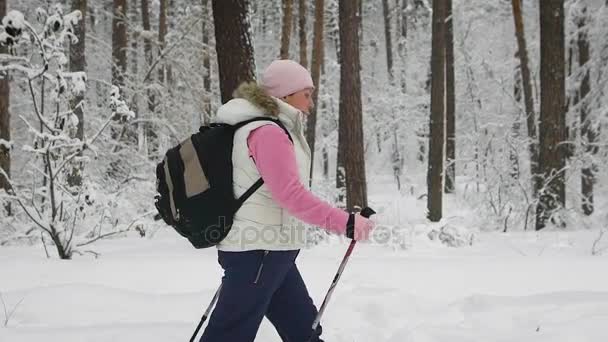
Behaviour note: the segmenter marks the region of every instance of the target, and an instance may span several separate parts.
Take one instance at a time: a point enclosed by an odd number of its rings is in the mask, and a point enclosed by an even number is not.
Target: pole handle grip
[[[370,218],[373,215],[377,213],[372,209],[370,207],[366,207],[361,210],[360,215],[366,218]]]

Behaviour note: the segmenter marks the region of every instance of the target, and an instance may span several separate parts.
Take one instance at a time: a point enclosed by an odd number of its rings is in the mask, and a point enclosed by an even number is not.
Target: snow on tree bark
[[[9,73],[7,71],[0,74],[0,169],[3,169],[7,176],[11,176],[11,165],[10,144],[11,138],[10,115],[9,109],[10,101],[10,92]],[[0,191],[3,190],[8,191],[10,187],[8,180],[0,172]],[[6,14],[7,4],[7,0],[0,0],[0,18],[3,18]],[[3,44],[0,48],[0,54],[6,54],[8,51],[7,47]],[[9,214],[12,210],[8,204],[6,208]]]
[[[583,77],[581,82],[578,96],[579,100],[579,107],[581,130],[581,135],[584,165],[582,169],[581,183],[582,197],[582,210],[585,215],[591,215],[594,211],[594,186],[596,179],[597,166],[593,160],[599,149],[597,145],[598,139],[598,134],[594,120],[590,115],[588,94],[591,92],[589,65],[586,64],[590,61],[590,52],[588,27],[589,21],[587,10],[587,4],[582,1],[577,25],[578,31],[578,65],[583,71]]]
[[[70,72],[83,72],[82,77],[86,77],[84,73],[86,69],[85,41],[86,27],[87,0],[72,0],[72,11],[79,10],[83,17],[79,24],[74,27],[74,34],[78,41],[70,43]],[[76,92],[73,97],[71,103],[71,107],[78,120],[78,123],[75,138],[84,141],[84,124],[85,88],[82,91]],[[71,174],[68,178],[68,184],[71,186],[80,186],[82,183],[82,178],[80,172],[82,165],[75,164],[72,168]],[[86,82],[86,79],[81,81]]]
[[[127,65],[127,26],[125,21],[127,13],[127,0],[113,0],[112,33],[112,55],[113,59],[112,68],[112,84],[117,85],[121,87],[124,86],[124,77]]]

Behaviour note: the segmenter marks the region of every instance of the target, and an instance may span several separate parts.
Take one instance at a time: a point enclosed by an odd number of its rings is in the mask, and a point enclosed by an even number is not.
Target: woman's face
[[[312,97],[313,88],[309,88],[297,92],[288,96],[284,97],[284,101],[299,110],[307,114],[308,114],[314,105]]]

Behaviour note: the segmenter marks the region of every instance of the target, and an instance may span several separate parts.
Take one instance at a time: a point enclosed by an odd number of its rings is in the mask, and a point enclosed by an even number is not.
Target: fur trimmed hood
[[[263,116],[275,117],[282,121],[286,126],[292,128],[301,124],[302,118],[302,113],[294,107],[279,99],[271,96],[266,93],[261,86],[254,82],[248,82],[240,85],[234,93],[234,98],[219,108],[217,113],[216,122],[233,124],[253,118]]]

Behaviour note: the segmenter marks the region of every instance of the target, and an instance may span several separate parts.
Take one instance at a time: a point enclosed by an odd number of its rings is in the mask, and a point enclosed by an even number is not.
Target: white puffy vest
[[[261,186],[243,205],[236,213],[233,225],[229,234],[217,247],[220,251],[274,250],[290,250],[299,249],[305,246],[307,231],[306,224],[290,215],[273,200],[265,184]],[[239,129],[235,134],[232,158],[233,164],[233,177],[235,196],[239,197],[261,177],[251,156],[250,158],[247,139],[251,131],[261,126],[275,123],[261,121],[248,124]],[[308,187],[309,181],[310,159],[310,149],[306,141],[303,131],[303,120],[301,112],[281,100],[277,100],[280,110],[279,119],[289,131],[294,143],[294,150],[302,184]],[[263,111],[245,99],[238,98],[230,101],[219,109],[216,121],[232,124],[265,115]]]

